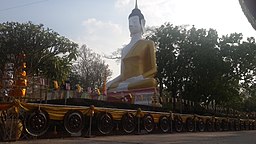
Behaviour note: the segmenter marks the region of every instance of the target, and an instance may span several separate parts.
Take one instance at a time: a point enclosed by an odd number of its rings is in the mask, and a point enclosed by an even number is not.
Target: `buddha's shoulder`
[[[151,40],[147,40],[143,39],[141,40],[140,40],[136,43],[140,44],[153,45],[154,45],[154,42]]]

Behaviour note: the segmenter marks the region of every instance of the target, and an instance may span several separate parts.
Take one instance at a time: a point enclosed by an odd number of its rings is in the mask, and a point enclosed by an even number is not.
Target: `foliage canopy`
[[[72,75],[72,83],[80,84],[83,88],[87,88],[89,87],[94,88],[98,88],[102,86],[103,84],[112,73],[105,62],[100,55],[92,51],[93,50],[89,48],[85,45],[82,45],[80,49],[79,48],[78,58],[77,62],[73,65],[72,70],[73,68]]]
[[[60,81],[64,80],[68,75],[70,71],[71,65],[72,60],[75,60],[77,56],[77,50],[78,46],[77,44],[62,36],[52,30],[48,28],[44,28],[43,24],[37,25],[30,23],[32,22],[25,23],[11,22],[8,22],[0,24],[0,53],[1,57],[0,64],[2,66],[9,61],[7,56],[11,54],[15,56],[21,53],[26,55],[27,71],[28,75],[42,75],[47,78],[54,79]],[[19,59],[16,59],[12,62],[16,63]]]
[[[177,26],[167,23],[159,27],[149,29],[147,37],[155,42],[157,50],[156,51],[158,70],[157,78],[159,79],[160,88],[164,89],[170,93],[172,97],[180,97],[201,103],[208,104],[213,101],[217,104],[225,106],[237,107],[238,106],[242,107],[242,102],[248,97],[256,97],[255,93],[253,94],[255,82],[256,62],[256,48],[255,39],[251,37],[244,41],[241,33],[234,33],[220,37],[218,35],[217,31],[213,29],[205,30],[207,29],[198,29],[193,26],[192,28],[188,29],[182,26]]]

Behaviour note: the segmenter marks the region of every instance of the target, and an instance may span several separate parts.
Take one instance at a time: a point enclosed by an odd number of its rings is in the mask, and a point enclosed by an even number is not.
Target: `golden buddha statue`
[[[145,29],[145,20],[143,15],[137,6],[137,2],[136,0],[135,10],[134,8],[129,16],[129,27],[131,39],[130,43],[122,49],[121,60],[121,74],[117,77],[111,81],[107,83],[108,90],[109,92],[130,90],[148,88],[156,87],[157,82],[154,78],[157,72],[155,49],[153,41],[147,40],[142,39],[142,35]]]

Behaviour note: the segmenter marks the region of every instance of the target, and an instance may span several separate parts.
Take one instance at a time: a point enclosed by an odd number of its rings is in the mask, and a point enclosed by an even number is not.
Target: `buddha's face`
[[[142,29],[139,18],[138,16],[133,16],[129,18],[129,28],[131,35],[138,33],[141,33],[142,31]]]

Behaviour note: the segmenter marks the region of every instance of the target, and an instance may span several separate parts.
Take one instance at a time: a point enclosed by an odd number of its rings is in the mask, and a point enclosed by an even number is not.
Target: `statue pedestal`
[[[149,88],[146,88],[130,90],[117,92],[112,92],[108,93],[107,97],[107,101],[112,102],[117,102],[135,104],[143,105],[154,106],[158,106],[159,102],[159,96],[157,88],[153,87]]]

